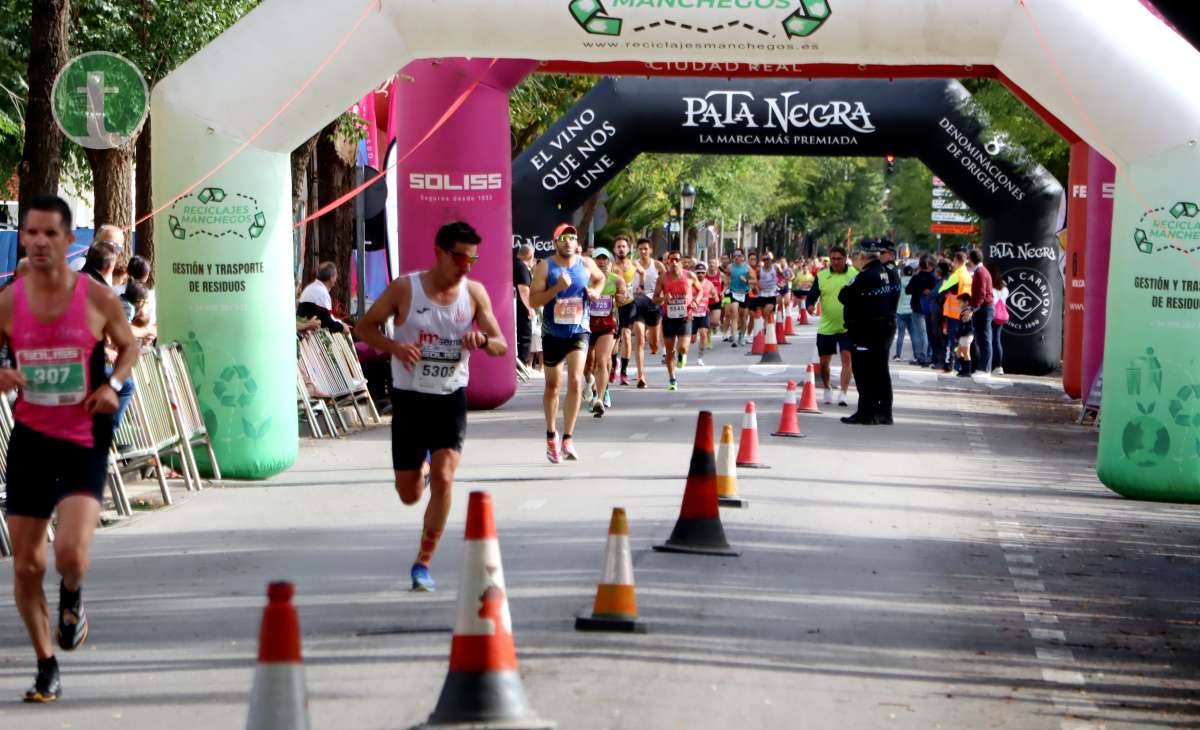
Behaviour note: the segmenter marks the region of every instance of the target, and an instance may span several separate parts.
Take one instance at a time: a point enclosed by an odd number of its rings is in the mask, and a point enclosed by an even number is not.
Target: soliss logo
[[[444,191],[469,191],[500,190],[503,185],[503,178],[502,173],[480,173],[476,174],[460,173],[410,173],[409,178],[410,189],[417,190]]]

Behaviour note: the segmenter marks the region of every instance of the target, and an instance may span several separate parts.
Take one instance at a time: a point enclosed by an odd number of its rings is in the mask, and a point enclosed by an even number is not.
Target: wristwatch
[[[120,379],[115,376],[111,376],[108,381],[108,385],[112,388],[114,392],[119,394],[124,386],[124,381]]]

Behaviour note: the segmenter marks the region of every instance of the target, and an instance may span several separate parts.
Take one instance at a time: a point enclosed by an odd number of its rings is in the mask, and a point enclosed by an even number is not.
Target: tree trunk
[[[352,251],[355,245],[354,208],[352,202],[347,202],[318,220],[319,234],[318,257],[320,261],[333,261],[338,268],[338,280],[331,293],[335,308],[339,308],[343,314],[349,312]],[[321,132],[316,148],[318,165],[319,205],[325,206],[353,189],[356,145],[354,141],[339,138],[337,131],[338,124],[336,119]]]
[[[293,224],[298,223],[302,218],[302,213],[307,216],[308,184],[309,167],[317,144],[317,134],[291,152],[292,218]],[[303,226],[293,234],[298,238],[296,263],[301,273],[302,280],[296,283],[303,285],[306,281],[304,277],[305,269],[308,226]]]
[[[588,232],[604,191],[602,187],[587,199],[581,207],[581,218],[578,228],[580,239],[586,244],[588,240]]]
[[[132,225],[133,181],[133,145],[128,143],[120,147],[105,149],[86,149],[86,154],[93,176],[95,222],[97,230],[101,225],[110,224],[126,229]],[[127,246],[121,260],[127,262],[132,248]]]
[[[310,222],[304,227],[305,233],[305,245],[303,253],[302,276],[302,284],[312,281],[316,274],[316,264],[319,251],[320,230],[319,220]],[[311,158],[308,170],[308,197],[307,212],[311,213],[319,208],[319,162],[315,153]]]
[[[136,193],[135,208],[135,219],[139,219],[151,212],[154,206],[153,197],[151,167],[151,125],[149,116],[136,140],[135,151]],[[149,285],[153,287],[155,279],[155,255],[153,229],[154,218],[148,218],[135,228],[137,254],[147,259],[150,264],[150,274]]]
[[[22,210],[35,195],[57,193],[60,173],[63,135],[52,115],[52,89],[55,78],[66,63],[68,56],[68,23],[70,12],[70,0],[41,0],[33,3],[30,36],[30,49],[27,76],[29,89],[25,120],[23,156],[19,168],[19,204]]]

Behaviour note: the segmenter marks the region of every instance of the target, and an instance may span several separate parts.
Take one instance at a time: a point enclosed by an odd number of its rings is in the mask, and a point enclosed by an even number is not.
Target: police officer
[[[894,259],[894,244],[865,240],[861,245],[856,264],[860,274],[839,292],[839,300],[844,306],[845,323],[854,346],[852,357],[852,369],[859,392],[858,410],[850,416],[841,419],[843,423],[867,425],[891,425],[893,396],[889,368],[889,349],[896,330],[896,313],[901,293],[900,277],[893,265],[891,269],[881,261],[881,253],[890,247]]]

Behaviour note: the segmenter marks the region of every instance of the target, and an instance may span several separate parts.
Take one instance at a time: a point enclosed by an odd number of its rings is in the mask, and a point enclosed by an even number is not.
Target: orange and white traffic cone
[[[796,382],[788,381],[785,399],[782,409],[779,428],[772,436],[779,437],[802,438],[805,436],[800,429],[798,415],[796,392]]]
[[[761,310],[757,310],[754,315],[754,325],[752,331],[752,346],[750,352],[746,356],[761,355],[764,349],[764,329]]]
[[[784,336],[795,336],[795,331],[794,327],[795,311],[796,307],[792,306],[788,311],[784,319]]]
[[[717,488],[719,506],[741,508],[748,507],[749,503],[738,496],[738,488],[734,449],[734,437],[732,425],[726,424],[723,428],[716,462]]]
[[[806,413],[813,413],[820,414],[816,393],[815,373],[819,365],[809,364],[806,369],[806,377],[802,389],[800,403],[798,407],[799,411]]]
[[[773,313],[768,319],[765,331],[764,340],[764,344],[761,358],[758,364],[778,364],[783,362],[778,350],[776,335],[778,325],[774,320]]]
[[[762,462],[759,453],[759,446],[755,405],[753,401],[748,401],[745,408],[736,463],[736,467],[755,468],[771,468]]]
[[[783,319],[774,318],[773,314],[776,342],[778,346],[784,346],[789,344],[786,339],[785,328],[783,323]]]
[[[479,491],[470,493],[466,525],[464,562],[458,595],[458,612],[452,640],[448,673],[436,707],[421,729],[448,728],[478,728],[482,730],[507,728],[552,729],[554,724],[538,718],[527,699],[518,673],[512,625],[490,495]]]
[[[257,665],[251,691],[247,730],[278,730],[283,728],[305,730],[310,727],[302,656],[298,614],[291,602],[294,591],[292,584],[287,582],[274,582],[269,584],[267,592],[268,602],[264,609],[260,632]]]
[[[801,326],[805,326],[810,325],[810,322],[807,307],[802,305],[799,309],[799,317],[800,315],[799,324]]]
[[[613,509],[608,534],[603,577],[598,585],[591,617],[577,617],[575,626],[576,630],[589,631],[611,631],[645,633],[646,625],[638,621],[638,615],[628,527],[625,509],[618,507]]]
[[[717,489],[715,456],[713,446],[713,414],[708,411],[700,411],[692,456],[679,517],[670,537],[664,544],[653,546],[654,551],[726,556],[739,556],[727,541],[719,513]]]

